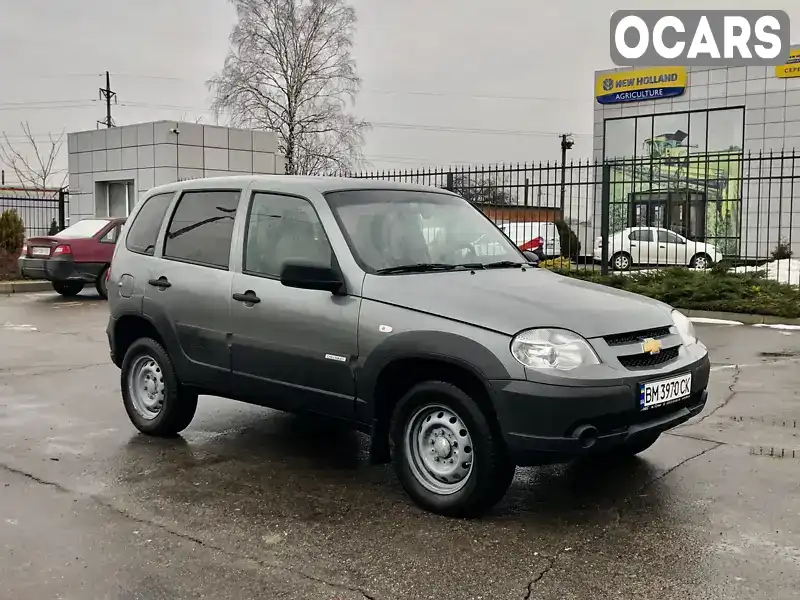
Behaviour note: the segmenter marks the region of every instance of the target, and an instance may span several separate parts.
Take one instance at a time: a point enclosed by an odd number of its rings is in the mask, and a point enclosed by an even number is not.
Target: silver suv
[[[136,207],[119,238],[109,277],[110,317],[107,330],[112,360],[120,368],[123,403],[133,424],[144,434],[175,436],[192,422],[200,394],[210,394],[288,411],[315,413],[348,421],[370,436],[373,461],[393,461],[404,488],[423,507],[443,514],[467,516],[481,513],[503,498],[517,466],[564,462],[585,454],[632,455],[649,448],[663,432],[700,413],[706,402],[710,367],[707,352],[686,317],[660,302],[555,274],[536,267],[488,218],[459,196],[441,189],[367,180],[281,176],[252,176],[186,181],[153,189]]]

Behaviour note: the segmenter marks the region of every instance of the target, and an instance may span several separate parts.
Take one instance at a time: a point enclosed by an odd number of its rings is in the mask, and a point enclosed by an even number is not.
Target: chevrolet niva
[[[406,492],[423,508],[453,516],[479,515],[502,499],[518,466],[565,462],[584,455],[634,455],[647,449],[666,431],[700,413],[706,403],[710,366],[707,352],[686,316],[659,301],[562,276],[537,267],[534,256],[521,252],[491,220],[460,196],[442,189],[381,181],[290,176],[246,176],[185,181],[155,188],[135,207],[118,240],[108,279],[110,315],[107,331],[113,362],[120,368],[123,404],[133,424],[146,435],[171,436],[190,426],[200,394],[214,395],[287,411],[310,412],[347,421],[369,436],[372,461],[393,463]]]

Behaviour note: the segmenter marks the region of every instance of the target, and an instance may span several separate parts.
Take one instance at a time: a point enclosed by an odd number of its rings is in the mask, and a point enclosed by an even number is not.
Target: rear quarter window
[[[126,248],[132,252],[153,256],[155,249],[156,241],[167,210],[175,193],[170,192],[152,196],[144,201],[144,205],[136,214],[126,237]]]

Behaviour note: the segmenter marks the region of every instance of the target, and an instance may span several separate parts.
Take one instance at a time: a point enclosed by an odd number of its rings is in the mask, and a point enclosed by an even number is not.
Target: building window
[[[120,181],[99,182],[96,186],[95,203],[95,216],[100,217],[127,217],[136,203],[134,180],[122,180]]]
[[[744,127],[744,108],[733,108],[608,119],[605,123],[604,160],[611,163],[609,220],[612,233],[631,226],[662,227],[684,236],[714,244],[725,254],[736,255],[739,251],[741,191]]]

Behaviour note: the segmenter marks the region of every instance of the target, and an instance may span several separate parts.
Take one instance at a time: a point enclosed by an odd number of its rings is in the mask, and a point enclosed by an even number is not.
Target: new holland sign
[[[610,104],[628,102],[634,102],[679,96],[684,93],[687,85],[687,72],[685,67],[658,67],[645,69],[597,75],[595,95],[598,102],[602,104]]]

